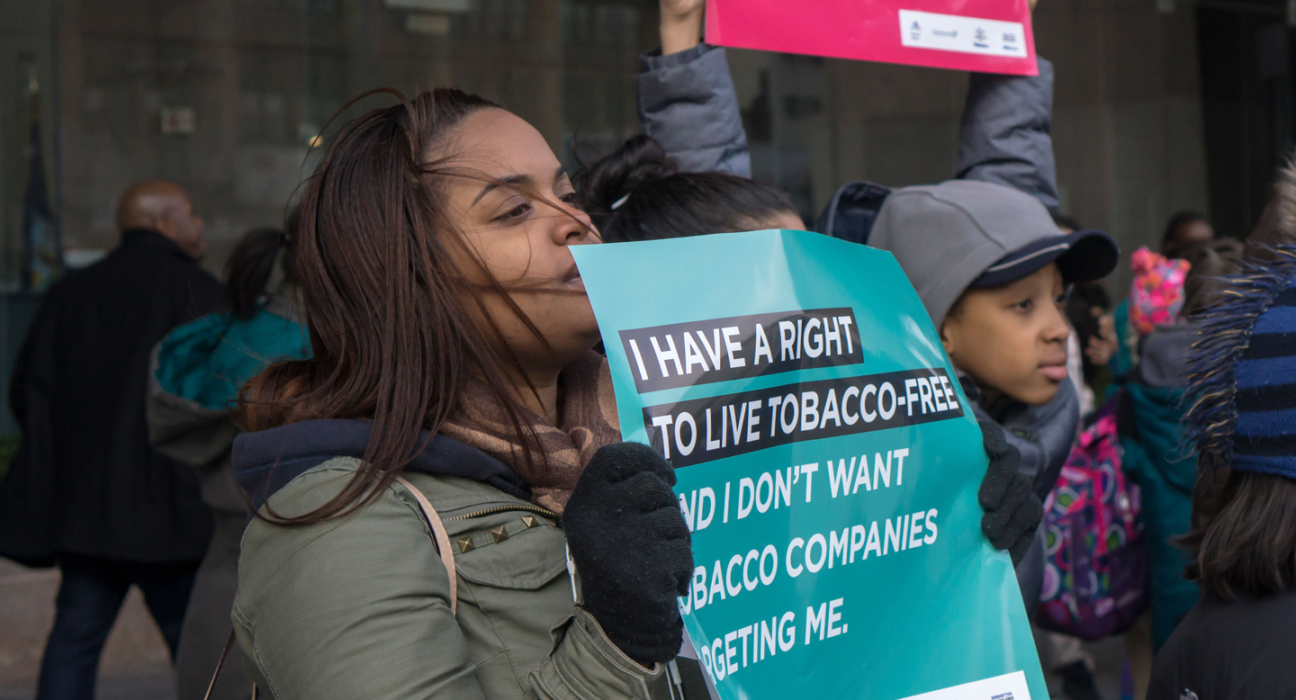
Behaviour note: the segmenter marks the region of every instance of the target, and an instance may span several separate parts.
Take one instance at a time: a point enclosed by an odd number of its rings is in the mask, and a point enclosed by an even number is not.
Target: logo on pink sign
[[[707,0],[706,38],[709,43],[731,47],[982,72],[1027,75],[1038,74],[1028,0],[817,0],[793,3],[782,0]]]

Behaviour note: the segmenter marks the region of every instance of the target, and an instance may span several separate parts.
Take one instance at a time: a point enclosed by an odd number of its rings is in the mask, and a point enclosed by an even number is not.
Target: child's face
[[[967,290],[942,324],[941,335],[947,353],[955,366],[969,375],[986,394],[987,402],[993,402],[1004,394],[1030,405],[1044,404],[1053,399],[1061,383],[1068,379],[1066,343],[1070,330],[1063,314],[1063,278],[1054,263],[1026,277],[1002,287]]]

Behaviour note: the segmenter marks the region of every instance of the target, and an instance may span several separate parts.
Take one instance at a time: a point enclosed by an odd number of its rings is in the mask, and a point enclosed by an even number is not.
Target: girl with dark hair
[[[1296,697],[1296,677],[1289,666],[1296,643],[1296,463],[1296,361],[1296,247],[1284,246],[1270,250],[1269,260],[1242,263],[1242,274],[1227,279],[1202,317],[1204,326],[1194,349],[1188,381],[1186,431],[1199,456],[1191,529],[1183,541],[1190,560],[1185,575],[1203,588],[1201,599],[1175,630],[1157,658],[1148,697],[1154,700],[1225,698],[1240,700]]]
[[[1215,239],[1215,233],[1208,219],[1205,215],[1195,211],[1186,210],[1175,213],[1168,222],[1162,236],[1161,253],[1170,258],[1180,258],[1188,247],[1212,243]]]
[[[296,279],[314,355],[309,359],[274,363],[246,386],[240,399],[244,432],[234,443],[234,471],[257,513],[243,540],[233,618],[242,659],[262,693],[279,700],[351,698],[641,698],[678,696],[664,670],[681,646],[682,628],[676,597],[685,593],[692,570],[689,534],[670,486],[676,481],[669,465],[646,446],[621,443],[607,360],[592,351],[600,333],[569,247],[599,242],[566,173],[537,129],[491,102],[454,90],[438,89],[346,123],[304,189],[294,241]]]
[[[658,142],[649,136],[641,135],[630,139],[618,150],[577,173],[574,178],[582,207],[587,211],[606,242],[639,241],[717,233],[769,229],[805,230],[805,226],[789,197],[779,190],[733,174],[714,172],[695,173],[681,172],[678,165]]]
[[[289,235],[277,228],[262,228],[242,235],[225,265],[226,286],[221,310],[174,329],[155,347],[146,406],[152,445],[162,453],[196,468],[200,477],[202,501],[212,509],[214,520],[213,536],[198,572],[182,630],[176,662],[177,697],[183,700],[201,699],[211,678],[212,666],[231,631],[229,616],[235,593],[239,545],[247,520],[247,502],[236,486],[230,468],[230,449],[237,432],[232,413],[239,390],[247,380],[264,369],[272,360],[309,358],[310,347],[296,310],[287,299],[294,277]],[[252,683],[239,667],[233,669],[223,678],[211,697],[221,700],[233,700],[249,696]]]
[[[252,319],[266,302],[278,298],[275,293],[284,285],[291,286],[292,254],[291,247],[286,245],[290,238],[290,233],[274,228],[261,228],[247,232],[237,243],[226,264],[226,283],[223,305],[225,310],[244,320]],[[282,281],[272,290],[268,285],[276,271],[282,276]],[[288,228],[292,228],[296,215],[295,210],[289,219]]]

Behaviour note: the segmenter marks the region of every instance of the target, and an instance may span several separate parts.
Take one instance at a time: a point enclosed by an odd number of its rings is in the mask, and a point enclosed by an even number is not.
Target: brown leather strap
[[[210,700],[216,684],[223,670],[235,642],[235,633],[232,629],[219,659],[218,664],[212,677],[208,687],[203,697],[203,700]]]
[[[448,535],[440,516],[421,491],[402,476],[396,480],[414,496],[434,536],[434,543],[448,574],[450,590],[450,605],[453,616],[457,613],[457,579],[456,566]],[[235,634],[232,630],[225,645],[203,700],[210,700],[217,682],[227,662],[230,653],[235,643]],[[252,696],[254,700],[259,697],[259,689],[254,683]]]
[[[398,477],[396,481],[404,487],[414,496],[420,507],[427,522],[433,533],[436,546],[441,559],[447,571],[450,589],[449,593],[452,615],[456,614],[457,608],[457,579],[456,566],[449,538],[441,518],[422,492],[403,477]]]
[[[217,682],[228,660],[229,655],[235,643],[236,639],[234,630],[231,630],[230,634],[224,647],[217,666],[207,689],[202,700],[210,700]],[[254,682],[252,689],[252,699],[257,700],[258,696],[258,689]]]

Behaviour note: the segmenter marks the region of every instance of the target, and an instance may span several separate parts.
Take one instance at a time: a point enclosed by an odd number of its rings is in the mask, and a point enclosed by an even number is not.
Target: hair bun
[[[614,204],[626,197],[631,191],[642,183],[674,175],[678,172],[678,165],[655,139],[645,135],[638,135],[628,140],[616,151],[587,167],[582,167],[573,179],[583,208],[590,213],[610,213]]]

